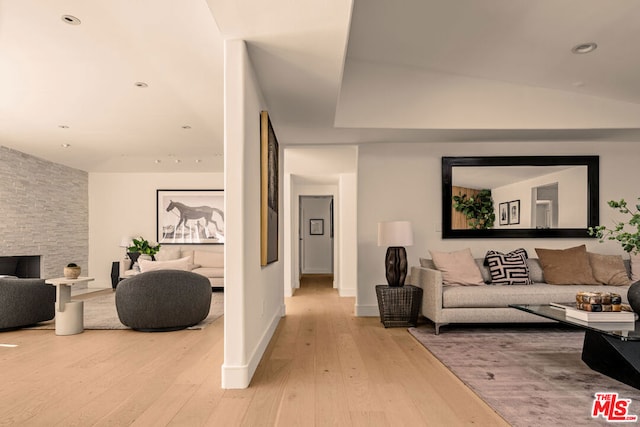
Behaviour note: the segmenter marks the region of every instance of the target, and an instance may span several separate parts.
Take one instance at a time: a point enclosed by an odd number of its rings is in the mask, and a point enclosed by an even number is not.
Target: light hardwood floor
[[[306,278],[294,297],[287,299],[287,316],[283,318],[249,388],[244,390],[224,390],[220,388],[220,369],[223,359],[223,318],[202,330],[190,330],[166,333],[145,333],[130,331],[86,331],[80,335],[57,337],[52,330],[23,330],[0,333],[0,344],[14,344],[18,347],[0,347],[0,425],[41,426],[315,426],[451,426],[462,425],[497,426],[509,425],[445,368],[403,328],[384,329],[377,318],[357,318],[353,316],[354,298],[339,298],[327,278]]]

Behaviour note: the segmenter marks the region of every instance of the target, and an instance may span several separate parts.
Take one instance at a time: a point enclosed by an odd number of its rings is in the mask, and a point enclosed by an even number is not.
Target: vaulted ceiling
[[[577,141],[640,140],[640,56],[634,40],[640,40],[640,4],[635,0],[528,0],[405,0],[394,2],[383,0],[271,0],[115,0],[101,1],[63,0],[0,0],[0,145],[92,172],[152,172],[221,171],[223,167],[223,39],[245,39],[281,144],[334,144],[380,142],[421,142],[573,140]],[[572,47],[589,42],[598,44],[593,53],[573,54]]]

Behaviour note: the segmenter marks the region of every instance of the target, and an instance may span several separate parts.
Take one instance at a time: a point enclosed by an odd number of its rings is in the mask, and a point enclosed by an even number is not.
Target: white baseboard
[[[355,307],[355,315],[358,317],[378,317],[380,316],[379,309],[378,305],[360,305],[356,304]]]
[[[278,325],[280,320],[285,314],[285,307],[284,304],[276,312],[272,318],[268,327],[265,331],[251,355],[249,359],[249,363],[244,365],[231,365],[223,364],[221,368],[222,388],[227,389],[244,389],[248,387],[260,361]]]

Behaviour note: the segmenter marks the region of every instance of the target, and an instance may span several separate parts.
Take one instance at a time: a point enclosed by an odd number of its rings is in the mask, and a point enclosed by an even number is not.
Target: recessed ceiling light
[[[201,163],[202,160],[201,159],[197,159],[196,158],[195,163]]]
[[[144,82],[136,82],[133,84],[137,87],[142,88],[147,88],[148,86],[148,84]]]
[[[81,22],[77,17],[70,15],[62,15],[61,17],[62,21],[70,25],[79,25],[82,23]]]
[[[181,160],[180,159],[176,159],[175,162],[176,163],[181,163]]]
[[[67,143],[63,143],[62,145],[61,143],[61,147],[65,148],[69,148],[71,145]]]
[[[161,160],[157,159],[158,160],[155,160],[156,165],[157,164],[161,163]]]
[[[66,125],[59,125],[58,127],[62,129],[67,129],[70,127]]]
[[[191,126],[187,125],[185,125],[181,127],[183,128],[181,129],[191,129]]]
[[[575,54],[584,54],[589,53],[593,51],[597,48],[597,44],[593,42],[590,42],[586,43],[582,43],[575,46],[571,49],[571,52]]]

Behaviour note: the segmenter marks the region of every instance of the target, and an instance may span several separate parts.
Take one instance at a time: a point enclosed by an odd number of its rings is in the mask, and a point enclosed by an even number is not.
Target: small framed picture
[[[509,224],[519,224],[520,222],[520,200],[516,200],[508,203],[509,207]]]
[[[324,233],[324,220],[322,219],[310,219],[310,235],[323,235]]]
[[[508,225],[509,223],[509,202],[499,203],[499,225]]]

